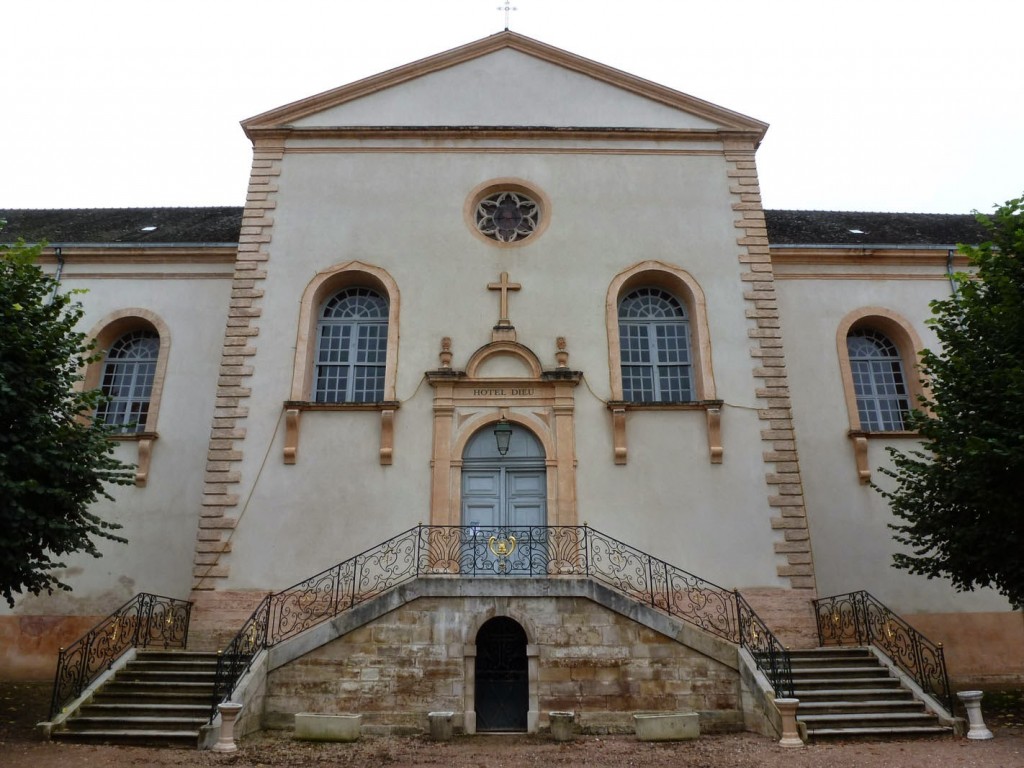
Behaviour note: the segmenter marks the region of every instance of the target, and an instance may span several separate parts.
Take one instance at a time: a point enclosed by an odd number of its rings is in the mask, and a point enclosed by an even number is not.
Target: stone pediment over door
[[[476,350],[461,369],[451,367],[452,354],[450,339],[442,342],[441,368],[425,374],[434,391],[431,510],[431,525],[460,525],[462,457],[469,440],[482,429],[491,429],[502,420],[519,425],[536,437],[544,451],[547,487],[547,525],[577,525],[575,470],[575,389],[581,378],[580,373],[568,369],[564,340],[559,340],[556,367],[545,370],[536,354],[526,346],[511,340],[496,340]]]
[[[300,133],[360,128],[368,130],[471,127],[517,128],[645,129],[699,134],[746,133],[756,144],[768,128],[765,123],[518,34],[507,31],[258,115],[241,123],[249,136],[270,130]]]

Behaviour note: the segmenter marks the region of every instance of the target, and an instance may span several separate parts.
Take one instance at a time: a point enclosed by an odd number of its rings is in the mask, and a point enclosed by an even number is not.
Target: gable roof
[[[6,219],[8,225],[0,231],[0,243],[11,243],[20,238],[28,242],[46,241],[52,244],[109,244],[126,243],[151,244],[233,244],[238,242],[243,209],[239,207],[209,207],[195,208],[154,207],[106,209],[0,209],[0,220]],[[959,243],[978,244],[989,237],[973,215],[779,210],[764,210],[771,245],[926,246],[950,246]],[[156,226],[155,230],[143,231],[148,226]],[[859,230],[864,234],[854,234],[853,229]]]
[[[951,246],[961,243],[976,244],[989,239],[989,235],[973,215],[950,214],[779,210],[765,210],[769,242],[774,246],[789,245],[838,245],[861,246],[896,245]]]
[[[109,244],[126,243],[149,244],[234,244],[238,242],[243,208],[237,207],[149,207],[139,208],[65,209],[18,209],[0,210],[0,219],[8,222],[0,232],[0,242],[11,243],[21,239],[28,243],[47,242],[53,244],[72,243]]]
[[[619,91],[700,119],[704,130],[734,131],[753,134],[758,142],[768,128],[766,123],[546,44],[510,31],[504,31],[483,39],[292,103],[263,113],[241,122],[249,138],[262,131],[294,127],[307,118],[427,77],[501,52],[514,51],[538,61],[587,78],[606,87],[611,86]],[[385,120],[372,124],[376,127],[386,124]],[[429,123],[419,122],[417,127],[426,127]],[[347,123],[339,123],[336,127],[348,127]]]

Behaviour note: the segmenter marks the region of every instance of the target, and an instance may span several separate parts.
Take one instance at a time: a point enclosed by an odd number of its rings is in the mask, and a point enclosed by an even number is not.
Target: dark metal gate
[[[478,632],[476,643],[475,682],[475,696],[478,731],[525,731],[527,726],[528,697],[529,693],[528,671],[526,650],[527,640],[525,632],[517,622],[507,617],[496,617],[486,622]]]

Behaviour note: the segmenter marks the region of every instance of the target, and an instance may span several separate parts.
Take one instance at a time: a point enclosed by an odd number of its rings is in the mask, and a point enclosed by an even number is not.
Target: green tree
[[[88,510],[101,497],[110,498],[106,484],[131,484],[131,467],[114,458],[108,427],[88,419],[100,400],[101,392],[75,390],[87,362],[93,361],[92,348],[75,328],[84,311],[70,293],[60,293],[58,281],[48,276],[34,263],[43,248],[20,243],[0,247],[0,593],[13,607],[15,593],[70,590],[52,571],[66,566],[57,559],[77,551],[100,557],[94,538],[126,541],[110,532],[121,526],[105,522]]]
[[[879,489],[901,522],[893,525],[896,540],[910,551],[894,555],[895,567],[930,577],[948,577],[959,591],[972,591],[977,587],[994,587],[1018,609],[1024,604],[1024,262],[1024,198],[1009,201],[990,216],[977,216],[991,239],[977,247],[961,247],[971,260],[972,273],[955,275],[953,296],[933,302],[930,323],[941,344],[940,351],[924,351],[922,373],[930,391],[910,420],[924,440],[922,449],[905,452],[890,449],[894,469],[880,471],[896,480],[894,491]]]

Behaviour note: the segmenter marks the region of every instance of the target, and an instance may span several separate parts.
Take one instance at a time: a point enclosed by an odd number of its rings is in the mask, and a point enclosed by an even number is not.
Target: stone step
[[[892,686],[885,688],[843,688],[831,689],[827,688],[815,689],[801,689],[796,692],[796,698],[800,698],[801,704],[813,702],[841,700],[849,701],[874,700],[902,701],[907,700],[911,701],[915,700],[912,692],[904,688]]]
[[[215,677],[213,672],[181,670],[151,669],[143,669],[128,666],[116,673],[116,681],[121,682],[130,682],[134,681],[143,682],[150,681],[168,683],[196,683],[213,684]]]
[[[55,731],[50,736],[55,740],[83,743],[103,743],[171,747],[197,749],[199,731],[171,731],[159,729],[149,730],[135,730],[109,729],[107,730],[79,731]]]
[[[830,677],[794,679],[794,688],[798,691],[825,689],[861,689],[870,688],[883,689],[887,688],[900,689],[900,681],[896,678],[886,676],[868,677],[842,677],[830,676]]]
[[[162,650],[140,649],[135,657],[138,659],[153,659],[186,660],[192,659],[199,660],[211,660],[216,661],[218,654],[214,652],[178,650]]]
[[[205,660],[160,660],[147,658],[134,660],[125,665],[125,669],[131,670],[150,671],[189,672],[198,672],[212,675],[216,673],[217,664],[216,660],[209,661]]]
[[[209,718],[212,705],[208,699],[204,702],[188,703],[159,703],[143,702],[121,703],[112,702],[108,703],[88,703],[80,708],[78,714],[84,717],[182,717],[199,718],[205,721]]]
[[[921,713],[926,711],[922,703],[911,698],[904,700],[869,700],[855,701],[841,700],[813,701],[809,702],[801,701],[798,710],[798,717],[805,715],[866,713],[883,712],[908,712]]]
[[[150,731],[157,730],[169,732],[185,731],[198,733],[198,728],[207,722],[207,718],[187,717],[141,717],[137,716],[105,717],[81,717],[77,716],[66,721],[67,730],[76,732],[113,730],[132,731],[141,730]]]
[[[820,665],[801,667],[794,667],[792,670],[794,677],[810,677],[852,675],[864,677],[873,677],[877,676],[886,677],[890,676],[889,670],[876,663],[871,665],[828,666]]]
[[[854,737],[883,738],[918,736],[931,736],[952,734],[952,727],[936,725],[934,726],[912,726],[878,727],[830,728],[807,729],[808,737],[812,739],[821,738],[850,738]]]
[[[927,727],[938,726],[938,721],[935,715],[925,712],[906,713],[894,712],[838,714],[825,714],[805,715],[798,711],[797,719],[806,724],[808,730],[824,728],[839,729],[870,727],[876,728],[911,727]]]
[[[877,666],[877,660],[870,656],[854,656],[842,657],[828,656],[796,658],[791,656],[791,666],[794,670],[798,668],[802,669],[808,667],[843,668],[865,666]]]
[[[188,693],[169,691],[138,690],[134,691],[108,691],[103,687],[95,693],[90,701],[92,705],[128,705],[132,706],[147,705],[187,705],[211,707],[213,702],[213,687],[205,690]]]

